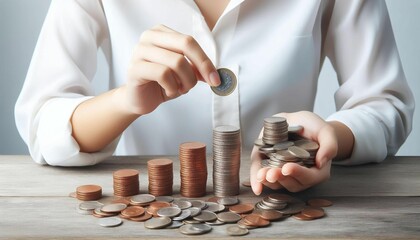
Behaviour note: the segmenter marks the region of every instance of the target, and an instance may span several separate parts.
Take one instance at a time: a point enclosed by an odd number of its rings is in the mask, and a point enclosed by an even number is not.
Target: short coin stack
[[[124,197],[131,196],[135,195],[139,193],[139,171],[132,169],[120,169],[122,170],[115,171],[113,174],[113,181],[114,195]]]
[[[213,182],[214,194],[217,196],[233,196],[239,194],[239,180],[240,158],[241,153],[240,130],[238,127],[230,126],[220,126],[213,129]]]
[[[152,159],[147,162],[148,168],[148,172],[149,188],[148,186],[149,193],[155,196],[159,196],[172,195],[173,191],[173,161],[169,159]]]
[[[100,186],[96,185],[85,185],[77,187],[76,191],[76,195],[77,199],[84,201],[91,201],[100,199],[102,196],[102,189]]]
[[[206,151],[206,144],[199,142],[187,142],[180,145],[179,149],[180,169],[181,187],[180,192],[182,196],[189,197],[201,197],[206,195],[207,174]]]
[[[285,118],[281,117],[269,117],[264,119],[263,141],[265,144],[269,144],[274,145],[278,143],[283,142],[288,140],[288,124]]]

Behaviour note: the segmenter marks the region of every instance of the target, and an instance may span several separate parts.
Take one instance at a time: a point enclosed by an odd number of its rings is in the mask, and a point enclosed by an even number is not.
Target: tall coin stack
[[[122,170],[115,171],[113,174],[113,181],[114,195],[117,196],[124,197],[131,196],[135,195],[139,193],[139,171],[132,169],[120,169]]]
[[[239,181],[240,159],[241,148],[240,135],[240,130],[238,127],[230,126],[220,126],[213,129],[213,182],[214,194],[219,197],[239,195]]]
[[[173,161],[169,159],[152,159],[147,162],[148,169],[148,173],[149,187],[148,186],[149,193],[155,196],[159,196],[172,195],[173,191]]]
[[[264,119],[263,141],[265,144],[269,144],[274,145],[278,143],[283,142],[288,140],[288,124],[285,118],[281,117],[269,117]]]
[[[187,142],[181,144],[179,148],[180,170],[181,183],[181,187],[180,192],[182,196],[189,197],[202,197],[206,195],[207,174],[206,155],[206,144],[199,142]]]

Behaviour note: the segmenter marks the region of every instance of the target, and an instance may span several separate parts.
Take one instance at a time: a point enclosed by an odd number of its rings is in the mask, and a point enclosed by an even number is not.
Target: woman
[[[16,106],[16,122],[21,135],[28,145],[33,158],[37,163],[64,166],[95,164],[114,153],[119,154],[176,154],[179,143],[194,140],[206,142],[210,147],[212,127],[220,125],[232,125],[241,127],[243,147],[249,149],[261,130],[262,118],[276,114],[286,117],[290,124],[304,126],[302,135],[319,142],[320,148],[316,157],[316,167],[307,168],[291,163],[280,169],[260,168],[260,157],[255,147],[252,153],[251,182],[254,193],[260,194],[264,185],[274,189],[284,187],[291,191],[300,191],[329,178],[331,159],[340,164],[357,164],[382,161],[387,155],[395,154],[411,130],[414,101],[403,72],[384,1],[310,1],[296,0],[290,1],[198,0],[122,1],[114,0],[92,1],[70,0],[66,1],[53,1],[43,27],[22,92]],[[336,71],[340,86],[335,96],[338,111],[324,120],[312,113],[319,73],[325,57],[329,58]],[[110,67],[110,91],[95,97],[90,82],[95,73],[98,47],[104,51]],[[221,83],[215,68],[227,67],[238,77],[238,86],[232,94],[223,97],[213,94],[209,87]]]

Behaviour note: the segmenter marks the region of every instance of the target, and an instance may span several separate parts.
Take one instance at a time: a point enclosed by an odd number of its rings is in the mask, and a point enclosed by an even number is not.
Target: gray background
[[[14,120],[14,105],[22,87],[36,42],[51,0],[38,0],[34,1],[20,0],[0,0],[0,100],[0,154],[28,154],[27,147],[21,139],[17,131]],[[420,102],[420,48],[420,13],[420,0],[387,0],[388,7],[395,36],[400,54],[407,78],[416,98],[416,103]],[[326,61],[321,74],[315,108],[315,112],[324,117],[335,111],[333,95],[338,86],[335,73],[330,63]],[[420,155],[420,150],[418,142],[420,138],[419,111],[415,111],[413,131],[397,155]],[[101,82],[106,82],[106,63],[101,53],[99,53],[98,72],[94,81],[97,93],[104,91],[105,87]]]

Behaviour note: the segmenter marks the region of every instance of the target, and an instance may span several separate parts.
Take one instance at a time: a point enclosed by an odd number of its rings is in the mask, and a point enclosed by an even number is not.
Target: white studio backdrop
[[[39,0],[35,1],[19,0],[0,0],[0,112],[0,155],[28,154],[27,147],[21,139],[17,131],[14,120],[14,105],[22,87],[37,39],[51,0]],[[420,102],[420,29],[420,14],[420,0],[386,0],[396,40],[407,79],[414,93],[417,103]],[[338,87],[335,73],[329,61],[326,61],[321,73],[318,88],[318,93],[315,105],[315,112],[324,118],[335,111],[334,94]],[[419,141],[420,137],[420,115],[418,109],[415,113],[412,133],[399,151],[397,155],[420,155]],[[99,51],[98,71],[94,80],[95,89],[98,94],[106,89],[107,75],[108,69],[103,55]]]

